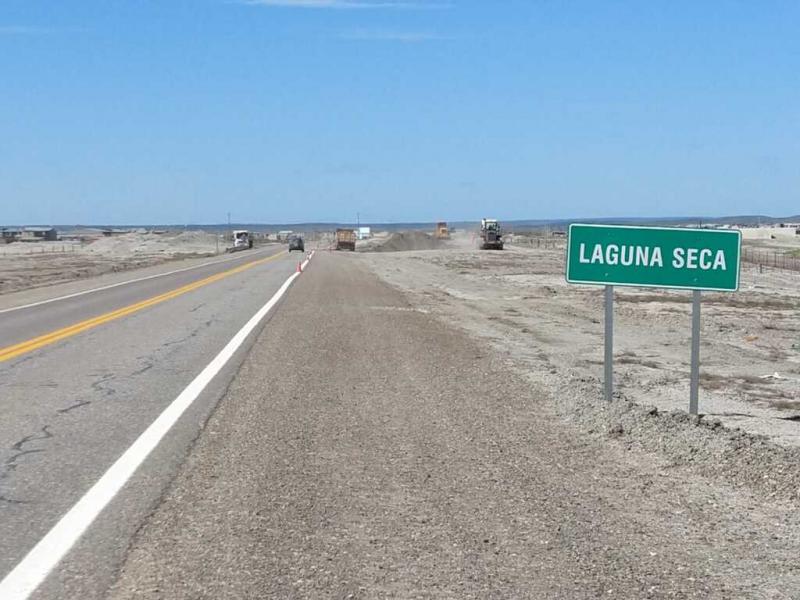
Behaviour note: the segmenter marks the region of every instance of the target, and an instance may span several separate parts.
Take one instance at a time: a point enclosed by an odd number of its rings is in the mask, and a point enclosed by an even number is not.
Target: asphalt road
[[[409,303],[407,298],[374,276],[357,255],[321,253],[293,285],[261,330],[201,395],[33,596],[38,599],[401,598],[800,598],[794,508],[709,479],[607,439],[587,436],[552,411],[552,398],[508,366],[508,359]],[[0,487],[0,555],[6,572],[148,424],[293,270],[297,260],[281,257],[0,365],[9,419],[0,424],[4,466]]]
[[[254,315],[296,269],[300,255],[269,249],[242,253],[226,261],[40,305],[0,313],[0,383],[3,417],[0,421],[0,580],[6,575],[239,330]],[[244,347],[203,393],[137,474],[71,554],[76,559],[65,561],[40,590],[39,597],[103,597],[131,537],[174,473],[209,412],[224,391],[248,347]],[[45,339],[42,346],[28,351],[23,342],[94,319],[88,327],[52,343]],[[20,354],[4,359],[3,348],[22,348]],[[60,288],[52,288],[51,294],[58,297]],[[38,302],[42,295],[39,289],[34,296]],[[24,293],[16,301],[24,303]]]
[[[110,597],[116,600],[226,598],[568,598],[792,598],[800,587],[789,508],[669,467],[657,458],[586,436],[551,412],[548,392],[532,385],[507,367],[505,358],[409,303],[405,296],[381,282],[353,255],[323,254],[289,292],[287,299],[256,343],[164,497],[135,538]]]

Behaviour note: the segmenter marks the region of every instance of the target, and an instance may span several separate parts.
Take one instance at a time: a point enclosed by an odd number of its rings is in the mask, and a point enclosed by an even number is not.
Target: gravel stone
[[[295,285],[267,325],[168,492],[135,539],[110,598],[653,598],[787,598],[800,596],[798,511],[785,492],[768,499],[752,486],[706,472],[760,457],[773,450],[762,444],[754,454],[747,435],[731,440],[726,429],[688,426],[686,415],[656,414],[624,400],[598,408],[596,378],[580,380],[562,372],[560,386],[551,385],[547,370],[529,378],[501,351],[434,316],[415,309],[424,307],[374,277],[357,255],[321,254]],[[605,436],[612,424],[620,425],[618,441]],[[744,443],[736,456],[728,457],[737,441]],[[715,443],[685,443],[701,437]]]

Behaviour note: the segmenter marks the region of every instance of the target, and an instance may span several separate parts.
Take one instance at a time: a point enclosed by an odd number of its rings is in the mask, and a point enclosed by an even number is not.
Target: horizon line
[[[361,222],[324,220],[318,221],[276,222],[240,221],[228,223],[136,223],[132,224],[116,223],[69,224],[65,223],[44,224],[38,223],[16,224],[0,224],[0,229],[27,227],[81,228],[98,229],[121,228],[131,229],[144,228],[188,229],[194,227],[220,227],[247,226],[270,227],[297,226],[335,226],[339,225],[370,226],[392,226],[435,225],[438,221],[367,221]],[[793,220],[800,220],[800,214],[796,215],[777,216],[753,214],[749,215],[741,214],[740,215],[698,216],[678,216],[642,217],[628,216],[606,217],[564,217],[544,219],[534,218],[497,219],[504,223],[525,223],[545,225],[550,224],[566,224],[578,222],[641,221],[663,222],[668,221],[714,221],[738,219],[766,219],[773,222],[783,222]],[[439,221],[458,224],[478,223],[481,219],[461,219],[451,220],[443,219]]]

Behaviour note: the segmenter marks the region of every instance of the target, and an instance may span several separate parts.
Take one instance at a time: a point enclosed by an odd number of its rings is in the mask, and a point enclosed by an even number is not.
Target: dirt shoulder
[[[0,296],[26,290],[95,278],[108,274],[132,271],[165,264],[200,258],[208,259],[224,252],[224,242],[220,242],[214,234],[198,231],[184,231],[161,234],[131,232],[117,236],[99,238],[88,243],[70,242],[49,242],[0,244]]]
[[[223,263],[233,263],[257,256],[265,256],[274,251],[273,247],[268,246],[244,253],[239,253],[208,258],[204,257],[176,259],[142,267],[119,271],[112,271],[84,278],[55,282],[37,287],[26,288],[5,294],[0,294],[0,311],[24,305],[47,301],[55,298],[77,294],[96,289],[123,284],[126,282],[149,278],[180,271],[201,268],[205,265]]]
[[[609,407],[602,400],[603,301],[601,288],[566,285],[563,274],[563,249],[511,248],[503,252],[481,252],[465,246],[448,250],[357,256],[386,281],[405,292],[415,306],[459,327],[505,356],[510,366],[526,379],[549,390],[557,411],[591,435],[606,436],[610,430],[627,444],[665,453],[674,462],[695,464],[699,470],[796,498],[800,490],[800,479],[791,465],[800,457],[799,389],[800,383],[800,277],[790,273],[744,268],[741,293],[733,294],[703,294],[701,419],[688,418],[688,398],[691,295],[686,293],[620,288],[616,295],[615,359],[616,399]]]
[[[796,564],[798,516],[790,504],[709,480],[657,457],[584,434],[557,414],[551,391],[518,375],[510,358],[427,313],[427,309],[377,279],[357,255],[320,253],[266,326],[168,492],[134,542],[111,598],[693,598],[788,597],[800,590]]]

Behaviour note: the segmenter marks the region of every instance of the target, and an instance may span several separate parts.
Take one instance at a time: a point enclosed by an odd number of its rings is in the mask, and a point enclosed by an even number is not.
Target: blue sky
[[[229,0],[40,2],[35,0],[4,0],[0,6],[0,223],[224,223],[228,211],[239,222],[352,221],[398,221],[467,220],[491,215],[502,219],[800,213],[800,3],[793,1],[529,1]]]

